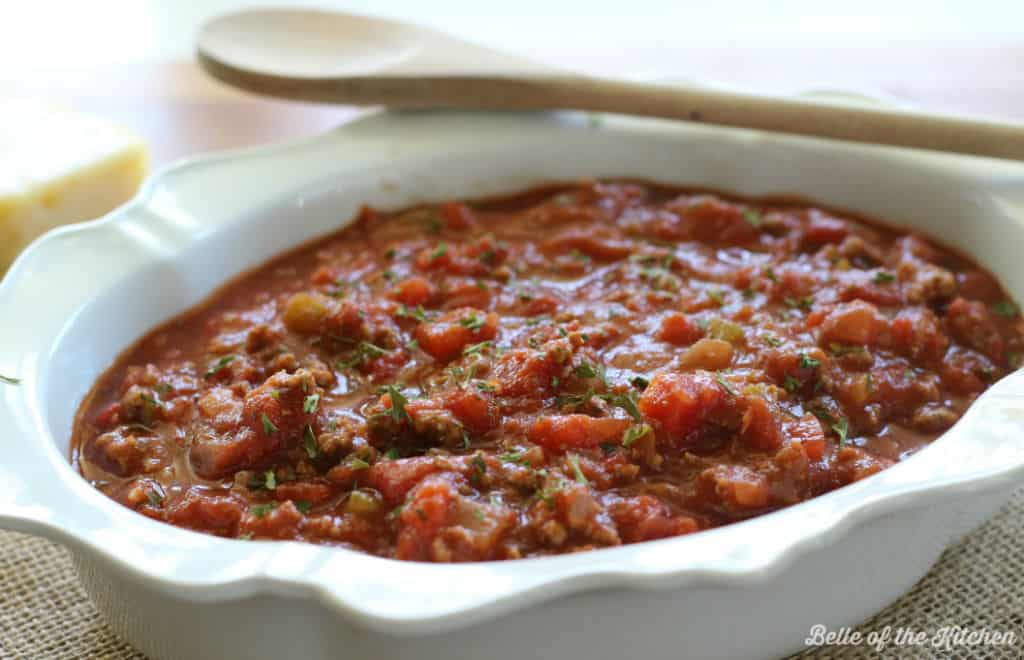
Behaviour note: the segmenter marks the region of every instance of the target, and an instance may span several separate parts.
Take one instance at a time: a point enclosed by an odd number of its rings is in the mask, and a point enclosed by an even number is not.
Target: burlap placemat
[[[1024,490],[1020,490],[991,521],[944,554],[938,564],[910,593],[859,628],[864,633],[903,626],[932,633],[945,626],[957,625],[969,630],[1014,631],[1019,642],[1013,647],[956,647],[954,651],[924,647],[887,647],[883,657],[917,658],[1024,658]],[[58,659],[146,660],[143,656],[114,636],[84,593],[73,570],[66,549],[42,539],[0,531],[0,652],[3,658]],[[876,658],[881,656],[865,645],[819,649],[798,655],[799,660]]]

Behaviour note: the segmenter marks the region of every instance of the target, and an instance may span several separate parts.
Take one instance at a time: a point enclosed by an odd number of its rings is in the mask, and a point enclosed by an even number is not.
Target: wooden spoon
[[[668,118],[794,134],[1011,159],[1024,160],[1024,126],[960,118],[870,108],[842,106],[676,85],[653,84],[582,76],[465,42],[435,31],[400,22],[336,12],[266,9],[241,11],[212,20],[200,32],[197,45],[199,62],[209,73],[228,84],[263,95],[333,104],[382,105],[397,108],[461,108],[507,110],[575,109]]]

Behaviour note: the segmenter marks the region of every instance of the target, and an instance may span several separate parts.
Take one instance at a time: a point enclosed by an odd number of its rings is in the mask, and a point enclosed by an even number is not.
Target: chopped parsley
[[[761,337],[764,342],[773,347],[779,347],[784,343],[783,340],[773,335],[766,334]]]
[[[312,508],[312,503],[308,501],[302,500],[296,500],[292,502],[300,512],[304,514],[308,514]]]
[[[574,371],[575,375],[580,378],[588,379],[602,377],[602,372],[592,364],[590,362],[584,361],[577,366]]]
[[[831,426],[838,423],[838,420],[826,409],[822,407],[816,407],[810,411],[820,420]]]
[[[159,507],[162,505],[165,496],[160,486],[154,484],[153,487],[146,491],[146,496],[150,505],[154,507]]]
[[[843,418],[831,425],[832,430],[839,436],[839,449],[842,449],[846,445],[849,428],[848,418]]]
[[[258,504],[251,506],[249,510],[252,515],[257,518],[262,518],[272,511],[276,508],[276,503],[268,503],[264,504]]]
[[[992,310],[998,315],[1005,318],[1013,318],[1020,314],[1020,308],[1013,302],[1009,300],[1003,300],[992,305]]]
[[[593,388],[588,388],[587,391],[582,394],[568,394],[557,397],[557,403],[561,406],[568,406],[574,408],[579,407],[589,402],[596,394]]]
[[[212,365],[208,368],[204,375],[205,379],[210,379],[233,362],[237,357],[233,355],[225,355],[220,358]]]
[[[783,386],[786,391],[792,393],[800,389],[801,385],[802,385],[800,381],[787,373],[784,378]]]
[[[303,435],[303,446],[307,456],[311,459],[315,458],[318,454],[318,444],[316,436],[311,425],[306,425]]]
[[[769,280],[776,283],[779,281],[772,267],[766,267],[763,271],[764,276]]]
[[[525,459],[523,452],[509,452],[499,455],[498,458],[502,461],[517,464],[529,467],[529,461]]]
[[[623,393],[601,395],[605,400],[612,405],[621,408],[637,422],[644,421],[637,405],[638,398],[634,390]]]
[[[654,431],[651,426],[645,423],[631,425],[625,432],[624,432],[621,443],[624,447],[629,447],[637,440]]]
[[[735,390],[724,378],[720,372],[716,372],[715,378],[717,382],[726,392],[732,396],[737,396],[737,392]]]
[[[877,284],[886,284],[894,282],[897,279],[894,275],[885,271],[877,271],[873,277],[873,281]]]
[[[437,246],[431,253],[429,258],[431,262],[432,262],[440,258],[446,254],[448,249],[447,243],[441,241]]]
[[[390,354],[388,350],[366,341],[360,341],[356,346],[351,357],[347,360],[340,361],[338,364],[340,368],[352,368],[363,364],[369,361]]]
[[[797,299],[788,297],[783,300],[788,307],[795,309],[800,309],[805,311],[810,310],[813,306],[813,298],[808,296]]]
[[[436,211],[432,209],[427,209],[425,213],[425,222],[427,231],[434,234],[440,233],[443,227],[442,223],[438,216]]]
[[[347,464],[349,468],[356,471],[361,470],[367,469],[371,466],[367,461],[357,456],[350,459]]]
[[[760,228],[763,222],[763,218],[760,211],[748,208],[742,211],[742,214],[745,220],[754,228]]]
[[[459,324],[473,332],[479,331],[485,324],[485,320],[474,313],[470,313],[467,317],[460,319]]]
[[[721,290],[717,289],[710,289],[705,291],[706,295],[719,306],[723,306],[725,302],[724,294]]]
[[[841,357],[854,354],[861,354],[866,352],[865,348],[861,346],[851,345],[846,345],[834,342],[829,344],[829,350],[834,356]]]
[[[630,384],[642,391],[646,389],[650,385],[650,380],[643,376],[635,376],[630,380]]]
[[[401,391],[395,384],[383,387],[384,392],[388,394],[391,402],[390,415],[395,422],[399,422],[409,418],[404,406],[408,403],[408,399],[403,395]]]
[[[428,314],[421,305],[411,310],[403,304],[400,304],[396,313],[397,316],[401,318],[411,318],[421,322],[426,322],[430,320]]]
[[[470,463],[475,470],[474,477],[478,478],[483,476],[487,470],[487,465],[480,453],[477,453],[470,459]]]
[[[247,487],[251,490],[259,490],[261,489],[271,491],[275,489],[277,484],[276,475],[273,470],[268,470],[262,473],[255,473],[250,479]]]
[[[312,414],[316,412],[319,406],[320,396],[319,394],[313,394],[305,397],[303,407],[304,414]]]
[[[278,428],[269,418],[266,413],[261,413],[261,418],[263,430],[266,435],[271,435],[277,432]]]
[[[812,358],[805,353],[800,353],[800,359],[799,364],[800,368],[814,369],[820,366],[820,360]]]
[[[492,341],[484,341],[479,343],[466,346],[463,350],[463,355],[467,356],[479,353],[492,345]]]
[[[579,463],[579,456],[575,454],[569,454],[568,459],[573,469],[575,480],[582,485],[588,486],[589,482],[581,469]]]

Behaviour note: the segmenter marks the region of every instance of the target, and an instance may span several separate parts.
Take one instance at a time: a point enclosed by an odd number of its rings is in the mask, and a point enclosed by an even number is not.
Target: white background
[[[925,42],[1015,43],[1024,40],[1024,0],[858,0],[838,2],[826,0],[704,0],[700,1],[636,0],[609,2],[601,0],[521,0],[502,3],[460,0],[309,0],[298,4],[334,7],[425,23],[477,41],[527,53],[541,60],[611,73],[680,73],[674,59],[700,46],[752,48],[805,47],[811,55],[815,49],[841,46]],[[245,2],[233,0],[0,0],[0,67],[95,67],[134,61],[189,57],[194,32],[204,19],[243,6],[296,4],[287,0]],[[628,64],[620,61],[614,54],[629,52]]]

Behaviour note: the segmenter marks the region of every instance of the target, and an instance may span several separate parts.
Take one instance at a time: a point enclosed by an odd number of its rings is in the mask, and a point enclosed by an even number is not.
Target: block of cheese
[[[35,237],[56,226],[96,218],[125,202],[136,192],[146,172],[148,160],[144,143],[132,132],[104,119],[30,100],[0,98],[0,276],[20,251]]]

